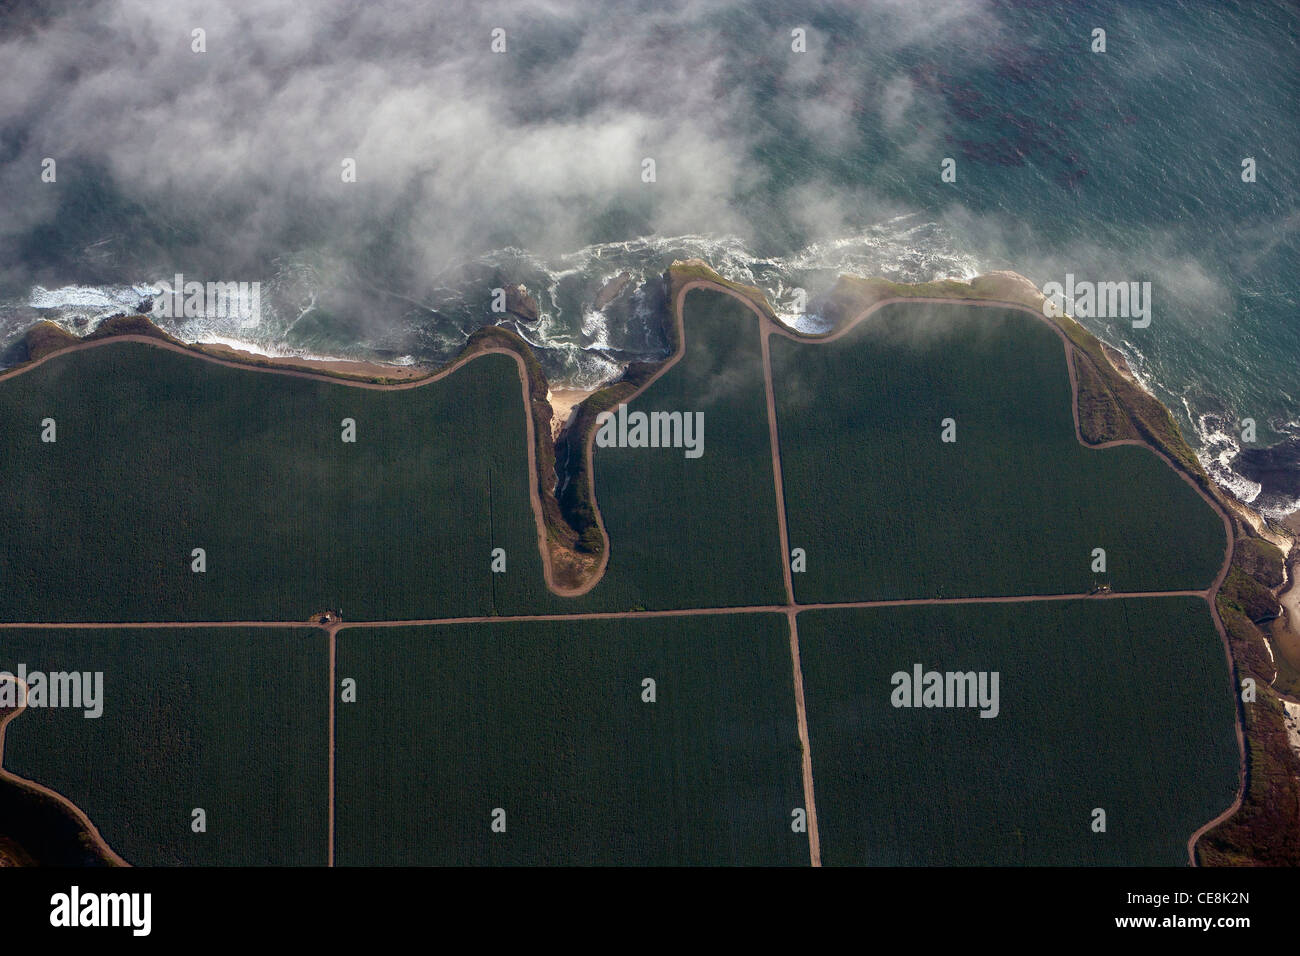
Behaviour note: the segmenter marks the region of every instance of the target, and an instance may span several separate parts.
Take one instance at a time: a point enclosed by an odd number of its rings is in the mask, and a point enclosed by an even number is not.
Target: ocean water
[[[190,13],[152,24],[149,41],[122,23],[117,2],[0,27],[0,59],[46,94],[0,103],[0,182],[11,214],[0,230],[0,349],[42,316],[84,333],[109,314],[136,309],[170,276],[263,283],[259,321],[204,316],[162,323],[183,339],[238,342],[265,353],[435,362],[449,358],[476,327],[505,320],[535,345],[555,381],[589,387],[617,375],[625,362],[665,356],[660,273],[675,258],[702,257],[726,276],[763,287],[781,310],[796,286],[816,297],[840,272],[918,281],[1012,268],[1035,281],[1150,281],[1153,319],[1145,330],[1120,317],[1082,320],[1125,354],[1139,378],[1168,405],[1213,476],[1233,494],[1277,518],[1300,508],[1300,133],[1300,13],[1292,2],[1114,2],[640,3],[421,5],[383,0],[365,17],[328,2],[312,23],[246,14],[229,33],[241,40],[198,68],[189,51],[159,48],[158,31],[189,31]],[[535,323],[491,313],[491,289],[522,283],[539,304]],[[142,76],[124,81],[90,42],[106,32],[140,58]],[[357,154],[363,174],[350,195],[332,186],[334,156]],[[56,194],[30,172],[68,141]],[[492,56],[485,39],[492,24],[505,24],[510,51]],[[632,277],[622,294],[596,309],[599,290],[624,273]],[[1106,30],[1106,53],[1089,50],[1094,28]],[[942,159],[956,160],[956,182],[940,180]],[[791,50],[793,28],[806,30],[807,52]],[[1256,160],[1256,182],[1241,181],[1244,158]],[[645,156],[656,159],[656,182],[641,179]],[[1256,422],[1256,442],[1242,441],[1243,420]]]

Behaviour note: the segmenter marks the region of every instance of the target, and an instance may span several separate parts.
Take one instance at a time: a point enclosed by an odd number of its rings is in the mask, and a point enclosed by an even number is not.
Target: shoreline
[[[843,274],[827,294],[828,303],[844,290],[848,300],[838,303],[844,311],[830,330],[820,333],[802,333],[783,324],[759,289],[737,284],[720,276],[701,259],[674,263],[667,273],[706,281],[748,303],[781,334],[810,341],[835,339],[862,317],[860,311],[884,304],[885,297],[896,297],[901,301],[923,301],[930,295],[937,301],[960,301],[988,305],[996,301],[1041,313],[1042,294],[1029,278],[1010,270],[992,271],[968,281],[950,280],[913,284]],[[401,365],[377,360],[355,360],[320,357],[273,356],[226,342],[181,342],[152,324],[147,316],[121,316],[107,322],[89,336],[78,337],[44,321],[28,332],[29,342],[34,332],[45,325],[47,334],[38,340],[43,346],[34,358],[107,340],[155,338],[181,350],[232,366],[360,384],[367,387],[410,388],[446,373],[448,366]],[[1300,509],[1282,519],[1268,518],[1234,496],[1229,489],[1198,468],[1234,517],[1287,554],[1300,551]],[[593,388],[578,388],[568,384],[551,383],[543,395],[534,395],[534,402],[550,407],[549,438],[553,447],[571,427],[583,421],[583,411],[587,401],[624,380],[617,376]],[[1108,367],[1116,377],[1168,412],[1165,405],[1134,374],[1120,351],[1088,333],[1069,316],[1061,317],[1095,341],[1097,352],[1092,358]],[[676,353],[658,364],[651,381],[675,362]],[[9,378],[29,362],[0,371],[0,379]],[[1060,321],[1043,316],[1052,325],[1063,328]],[[1197,454],[1180,434],[1188,453]],[[639,393],[650,382],[643,382],[634,392]],[[487,325],[467,342],[491,328]]]
[[[1284,556],[1285,582],[1274,594],[1283,611],[1283,616],[1267,634],[1270,644],[1289,645],[1285,648],[1280,646],[1275,648],[1270,645],[1270,652],[1283,655],[1289,663],[1295,658],[1300,647],[1300,579],[1300,548],[1293,548],[1289,555]]]
[[[406,380],[424,377],[432,373],[432,369],[416,365],[399,365],[373,361],[297,357],[287,356],[270,356],[222,343],[195,342],[191,346],[200,351],[230,361],[248,364],[268,364],[341,375]]]
[[[1279,591],[1277,596],[1279,602],[1287,611],[1289,625],[1293,631],[1300,633],[1300,598],[1300,580],[1296,580],[1300,573],[1300,549],[1293,549],[1286,566],[1287,570],[1287,581],[1284,589]]]
[[[440,368],[423,365],[401,365],[382,361],[316,357],[275,356],[226,342],[182,342],[148,322],[158,335],[183,347],[224,361],[254,368],[293,370],[346,380],[399,383],[419,381],[437,373]],[[1248,523],[1257,534],[1281,548],[1286,555],[1291,549],[1300,550],[1300,507],[1281,518],[1268,517],[1237,497],[1230,488],[1206,472],[1208,478],[1238,518]],[[1004,283],[1010,299],[1019,301],[1022,297],[1041,304],[1042,293],[1027,277],[1011,270],[995,270],[968,280],[935,280],[929,283],[901,283],[870,277],[841,274],[836,282],[883,283],[897,290],[907,288],[909,297],[925,286],[968,286],[981,279]],[[581,388],[565,383],[551,383],[545,398],[552,411],[551,438],[554,443],[578,417],[580,406],[590,397],[621,380],[617,374],[593,387]],[[1134,374],[1121,350],[1097,338],[1103,359],[1119,377],[1163,405],[1163,401]],[[57,327],[66,338],[64,347],[91,340]],[[790,328],[797,335],[814,339],[825,337],[827,333],[809,335]],[[19,366],[0,368],[0,376],[5,376]],[[1199,459],[1200,449],[1188,446]],[[142,317],[117,316],[113,319],[134,319]],[[778,328],[787,328],[777,319]]]

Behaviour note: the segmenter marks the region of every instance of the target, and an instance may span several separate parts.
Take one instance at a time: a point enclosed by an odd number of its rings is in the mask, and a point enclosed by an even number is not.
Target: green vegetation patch
[[[1221,520],[1188,483],[1147,448],[1129,445],[1096,451],[1079,445],[1074,430],[1068,374],[1061,340],[1046,324],[1017,311],[954,305],[890,305],[837,341],[804,343],[773,336],[771,347],[791,547],[807,550],[807,572],[794,574],[796,596],[802,602],[1084,592],[1101,583],[1120,591],[1201,589],[1211,584],[1223,561],[1225,541]],[[1093,572],[1094,548],[1105,549],[1106,572]],[[956,442],[942,441],[946,419],[954,421]]]
[[[337,714],[337,799],[336,860],[340,865],[509,864],[807,864],[808,836],[792,831],[792,811],[803,804],[787,624],[781,615],[745,614],[660,618],[342,630],[338,637],[338,675],[357,681],[357,702],[340,704]],[[505,810],[505,832],[492,830],[493,810]],[[654,680],[655,702],[643,701],[646,678]]]
[[[439,382],[405,390],[382,391],[224,367],[140,344],[118,343],[50,359],[46,364],[0,385],[0,494],[8,504],[0,514],[0,618],[19,621],[298,620],[330,607],[353,619],[405,619],[495,613],[500,605],[526,603],[546,591],[529,493],[526,421],[516,363],[506,355],[483,355]],[[507,551],[507,574],[491,573],[491,551],[498,546]],[[45,419],[55,420],[55,443],[41,441]],[[355,442],[344,442],[344,418],[355,422]],[[195,548],[204,549],[205,572],[194,572]]]
[[[1263,585],[1270,588],[1279,588],[1285,580],[1285,557],[1279,548],[1270,542],[1258,538],[1238,537],[1234,550],[1234,562],[1242,568],[1244,572],[1254,577]]]
[[[1238,788],[1238,755],[1225,654],[1205,602],[1195,597],[905,607],[803,612],[798,619],[822,855],[827,864],[926,865],[1186,865],[1189,835],[1230,805]],[[976,707],[893,707],[894,673],[911,672],[917,663],[927,671],[998,673],[998,716],[984,719]],[[1105,810],[1105,833],[1092,830],[1096,808]]]
[[[1247,745],[1247,784],[1240,811],[1203,836],[1196,848],[1200,865],[1221,866],[1251,865],[1300,866],[1300,835],[1294,823],[1300,814],[1300,777],[1296,772],[1297,761],[1289,742],[1282,701],[1269,682],[1285,693],[1295,685],[1294,671],[1282,653],[1270,654],[1266,636],[1251,620],[1250,609],[1258,611],[1261,585],[1235,564],[1215,601],[1232,649],[1237,681],[1254,680],[1257,700],[1240,704]]]
[[[0,631],[0,670],[102,676],[102,693],[80,680],[82,707],[29,707],[7,727],[4,763],[7,770],[61,793],[85,812],[112,849],[134,865],[323,865],[328,859],[328,652],[325,635],[317,629],[206,629]],[[206,833],[193,832],[194,809],[206,811]],[[92,696],[103,706],[100,717],[85,717]]]

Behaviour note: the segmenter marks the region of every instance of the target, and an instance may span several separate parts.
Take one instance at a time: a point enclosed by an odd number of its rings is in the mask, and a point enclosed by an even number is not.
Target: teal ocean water
[[[1293,3],[1151,2],[674,3],[414,4],[384,0],[358,13],[340,1],[299,16],[272,2],[209,15],[208,53],[188,49],[197,13],[173,9],[140,24],[133,6],[108,2],[0,22],[0,57],[25,91],[0,99],[0,184],[9,215],[0,230],[0,339],[9,344],[40,317],[82,333],[113,313],[141,309],[170,277],[263,283],[257,320],[204,315],[165,322],[182,339],[235,342],[268,353],[434,362],[450,357],[476,327],[505,320],[536,345],[554,380],[588,387],[618,374],[624,362],[666,355],[658,275],[672,259],[700,256],[728,277],[760,285],[781,305],[798,286],[815,297],[842,272],[917,281],[1013,268],[1040,285],[1052,281],[1151,282],[1151,325],[1138,330],[1126,317],[1083,319],[1171,409],[1212,474],[1231,492],[1278,518],[1300,507],[1300,132],[1300,14]],[[493,314],[491,289],[521,283],[537,302],[537,318]],[[339,190],[339,157],[357,159],[358,182]],[[39,182],[41,159],[59,157],[58,184]],[[956,181],[941,181],[943,159],[955,160]],[[1255,420],[1256,442],[1242,441],[1243,419]],[[489,39],[499,26],[508,46],[494,54]],[[1092,52],[1094,29],[1105,30],[1106,52]]]

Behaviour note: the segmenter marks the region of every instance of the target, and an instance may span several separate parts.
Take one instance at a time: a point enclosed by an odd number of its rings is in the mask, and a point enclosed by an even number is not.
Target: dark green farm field
[[[628,405],[628,410],[702,412],[704,417],[704,450],[701,457],[687,460],[682,448],[594,448],[595,493],[612,546],[606,576],[584,600],[563,602],[563,609],[631,610],[780,604],[785,602],[758,321],[746,307],[726,294],[698,289],[688,293],[683,306],[686,348],[683,358]]]
[[[794,575],[797,600],[806,603],[904,598],[1086,593],[1097,582],[1109,583],[1115,591],[1191,590],[1208,587],[1224,560],[1225,534],[1219,517],[1176,472],[1145,447],[1084,448],[1075,437],[1067,366],[1061,341],[1045,323],[1018,312],[963,305],[887,306],[838,341],[804,343],[773,336],[771,349],[791,547],[807,550],[807,572]],[[1092,574],[1092,549],[1106,550],[1106,574]],[[941,421],[956,420],[956,443],[941,442]]]
[[[802,612],[798,624],[823,862],[829,865],[1186,865],[1188,837],[1232,803],[1238,784],[1233,705],[1224,651],[1204,600],[1188,597],[882,608]],[[925,670],[999,672],[999,714],[983,719],[977,709],[893,707],[891,675],[920,663]],[[1092,832],[1093,809],[1106,811],[1106,832]]]
[[[337,654],[338,675],[357,681],[357,702],[337,707],[336,861],[339,865],[510,864],[808,864],[807,835],[791,832],[792,810],[803,805],[788,634],[784,616],[750,614],[625,620],[341,630]],[[656,702],[642,702],[644,678],[656,681]],[[505,809],[505,833],[491,831],[492,812]]]
[[[116,852],[133,865],[325,865],[328,845],[328,644],[319,629],[220,629],[0,631],[0,670],[103,672],[103,713],[88,719],[82,710],[29,707],[9,724],[5,734],[4,769],[61,793],[84,811]],[[194,808],[206,810],[207,833],[194,833],[191,825]]]
[[[545,591],[529,490],[526,427],[516,366],[509,356],[483,355],[442,381],[404,391],[384,392],[223,367],[146,345],[117,343],[61,357],[0,385],[0,568],[0,619],[27,621],[305,620],[312,612],[337,607],[354,620],[492,614],[502,605],[528,603]],[[492,548],[507,549],[507,574],[490,573]],[[42,443],[40,422],[56,419],[57,442]],[[194,548],[206,549],[206,572],[190,570]],[[356,443],[341,441],[344,418],[356,420]]]

